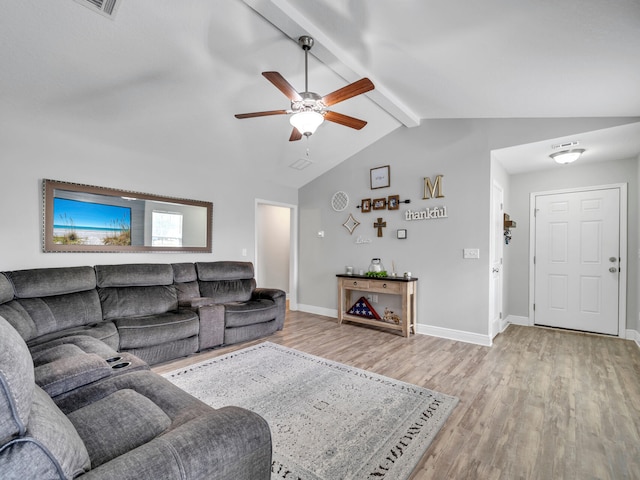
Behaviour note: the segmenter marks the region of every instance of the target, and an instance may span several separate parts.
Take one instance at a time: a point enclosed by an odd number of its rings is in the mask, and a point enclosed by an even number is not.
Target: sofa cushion
[[[45,392],[36,386],[32,396],[33,401],[28,421],[28,428],[25,434],[19,438],[15,438],[3,446],[0,452],[0,470],[3,480],[48,479],[70,479],[82,474],[90,469],[90,459],[86,448],[73,425],[69,420],[59,409]]]
[[[119,337],[117,329],[114,323],[110,321],[103,321],[100,323],[81,326],[55,332],[34,338],[27,341],[27,345],[32,353],[42,348],[47,348],[56,344],[71,343],[76,344],[86,352],[102,354],[108,350],[113,351],[118,349],[119,343]]]
[[[34,366],[38,366],[44,363],[57,360],[66,357],[86,353],[96,354],[105,359],[112,357],[118,353],[117,350],[107,345],[102,341],[91,336],[78,334],[55,339],[30,347],[30,351],[34,362]]]
[[[4,274],[0,274],[0,304],[13,300],[14,296],[14,292],[13,287],[11,283]]]
[[[79,346],[72,344],[60,344],[41,349],[37,352],[31,352],[34,365],[36,367],[52,362],[66,358],[71,357],[85,353]]]
[[[222,261],[215,262],[199,262],[195,263],[199,281],[206,281],[235,280],[244,279],[250,279],[254,277],[254,268],[252,262]]]
[[[96,276],[93,268],[88,266],[81,267],[72,267],[50,268],[23,270],[4,272],[13,285],[15,292],[16,298],[29,298],[53,296],[91,290],[96,287]]]
[[[199,320],[197,314],[189,310],[179,310],[181,311],[146,316],[118,318],[114,319],[120,334],[120,349],[123,350],[161,344],[198,335],[199,329]]]
[[[195,265],[192,263],[177,263],[171,265],[173,270],[174,282],[177,283],[181,283],[194,282],[198,279]]]
[[[96,290],[85,291],[45,297],[27,298],[17,300],[35,324],[37,336],[59,331],[78,326],[102,322],[102,313],[99,298]]]
[[[34,374],[32,360],[25,342],[18,333],[4,318],[0,317],[0,446],[11,439],[25,433],[31,408],[34,386]]]
[[[37,326],[25,308],[17,301],[13,300],[2,304],[0,304],[0,316],[4,318],[20,335],[25,340],[29,340],[37,336]]]
[[[209,297],[213,299],[215,303],[241,302],[245,302],[251,299],[253,291],[255,290],[256,283],[254,279],[240,279],[236,280],[216,281],[199,281],[199,285],[200,291],[203,297]]]
[[[159,285],[171,285],[173,282],[173,270],[170,264],[122,264],[120,265],[96,265],[95,269],[97,281],[97,286],[103,288],[112,287],[148,286]]]
[[[72,412],[68,416],[86,445],[93,468],[134,449],[150,441],[166,430],[170,425],[171,421],[167,414],[148,398],[130,389],[119,390],[96,402]]]
[[[262,300],[254,300],[246,302],[225,304],[225,327],[229,328],[245,326],[269,321],[275,319],[278,313],[276,305],[272,300],[260,299]]]
[[[111,366],[101,357],[95,354],[89,354],[82,352],[80,354],[72,356],[60,358],[47,363],[42,364],[36,367],[34,373],[36,382],[49,396],[54,397],[77,388],[88,384],[110,375],[112,371]]]
[[[135,286],[120,288],[99,288],[99,294],[102,305],[102,313],[105,320],[111,320],[124,317],[142,316],[159,314],[178,309],[178,303],[176,291],[173,285],[167,286],[147,286],[143,287]]]

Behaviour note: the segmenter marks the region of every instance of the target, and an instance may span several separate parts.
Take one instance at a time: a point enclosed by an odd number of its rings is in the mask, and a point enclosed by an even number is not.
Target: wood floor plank
[[[452,479],[495,480],[532,479],[640,479],[640,350],[634,342],[609,337],[535,327],[511,326],[495,338],[492,348],[421,335],[404,338],[378,328],[348,324],[338,325],[335,319],[299,312],[288,312],[284,330],[264,339],[202,353],[154,367],[154,371],[163,373],[255,344],[265,340],[458,397],[460,402],[413,473],[411,480]]]

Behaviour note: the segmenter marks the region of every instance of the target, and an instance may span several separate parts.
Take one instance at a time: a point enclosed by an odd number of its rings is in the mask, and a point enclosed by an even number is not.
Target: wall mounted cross
[[[383,222],[383,220],[380,216],[377,220],[377,222],[374,222],[374,228],[377,228],[377,235],[378,237],[382,237],[383,235],[382,228],[386,227],[386,222]]]

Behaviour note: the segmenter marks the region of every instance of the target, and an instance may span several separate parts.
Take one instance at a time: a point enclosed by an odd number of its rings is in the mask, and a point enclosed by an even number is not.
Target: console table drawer
[[[391,294],[399,294],[403,292],[404,286],[400,283],[389,281],[389,282],[381,280],[371,281],[369,287],[370,289],[374,289],[382,293],[387,292]]]
[[[366,289],[370,288],[370,281],[368,280],[363,280],[360,279],[356,280],[345,280],[344,283],[345,287],[350,289],[354,289],[361,288]]]

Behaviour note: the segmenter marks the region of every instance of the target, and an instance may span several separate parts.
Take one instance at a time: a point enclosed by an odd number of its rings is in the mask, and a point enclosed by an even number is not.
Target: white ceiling
[[[298,188],[397,128],[414,127],[423,119],[458,118],[630,117],[640,116],[640,1],[564,0],[560,2],[522,0],[471,2],[420,0],[373,1],[351,0],[121,0],[113,19],[106,18],[72,0],[3,0],[0,23],[0,123],[20,122],[82,136],[96,142],[179,160],[195,169],[220,168],[231,161],[284,185]],[[336,111],[369,121],[361,132],[327,122],[307,141],[289,142],[290,127],[286,116],[236,120],[233,113],[289,108],[289,101],[259,73],[276,69],[301,92],[304,88],[304,55],[295,40],[304,33],[316,38],[309,67],[309,89],[323,95],[367,75],[376,84],[376,90],[331,107]],[[525,166],[523,153],[504,150],[495,154],[511,173],[538,167]],[[625,152],[640,154],[640,134],[637,128],[625,130],[614,141],[627,143]],[[288,168],[291,163],[308,155],[314,164],[303,170]],[[607,145],[608,131],[597,133],[597,141]]]

